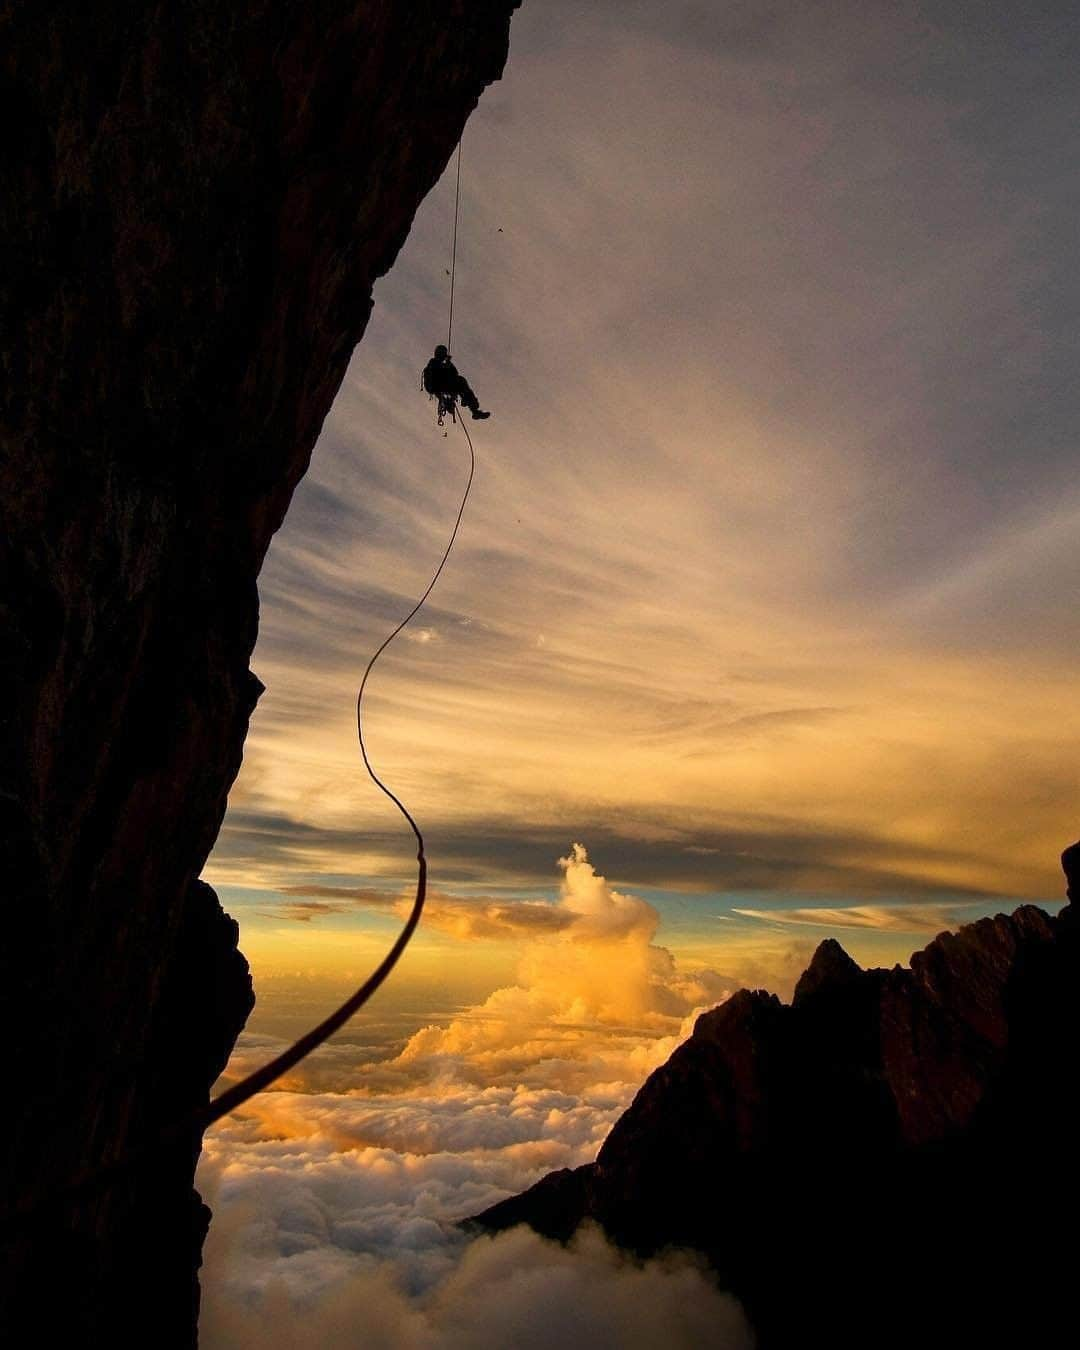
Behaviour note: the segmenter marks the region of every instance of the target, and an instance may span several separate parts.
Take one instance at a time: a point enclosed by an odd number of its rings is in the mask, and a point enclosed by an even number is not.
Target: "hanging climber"
[[[422,379],[424,389],[431,395],[454,398],[459,396],[462,402],[471,412],[473,418],[478,420],[490,417],[490,412],[481,409],[477,397],[464,377],[460,375],[450,358],[447,347],[441,343],[435,348],[433,356],[424,369]]]

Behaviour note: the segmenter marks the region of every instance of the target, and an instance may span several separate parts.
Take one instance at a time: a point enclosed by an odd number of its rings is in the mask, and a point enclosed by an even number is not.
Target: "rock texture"
[[[256,575],[369,315],[373,281],[392,264],[420,201],[444,167],[484,86],[502,72],[514,0],[186,0],[120,0],[109,6],[0,0],[0,239],[0,881],[6,902],[0,984],[10,1105],[0,1125],[5,1205],[113,1160],[206,1096],[252,1003],[234,926],[197,878],[218,829],[259,685],[247,667],[257,625]],[[35,1343],[70,1334],[84,1344],[190,1345],[194,1341],[195,1271],[206,1217],[191,1189],[196,1139],[105,1196],[6,1236],[0,1275],[4,1330],[31,1316]]]
[[[1080,971],[1080,849],[1078,844],[1063,855],[1072,903],[1055,918],[1030,905],[938,937],[905,968],[863,971],[831,939],[820,946],[788,1006],[765,992],[742,991],[698,1020],[692,1035],[646,1082],[589,1167],[550,1174],[529,1191],[492,1208],[473,1222],[495,1231],[523,1221],[561,1241],[591,1218],[621,1245],[644,1254],[672,1245],[699,1250],[748,1306],[763,1346],[927,1344],[947,1346],[1056,1343],[1057,1327],[1072,1322],[1072,1241],[1061,1229],[1075,1220]]]

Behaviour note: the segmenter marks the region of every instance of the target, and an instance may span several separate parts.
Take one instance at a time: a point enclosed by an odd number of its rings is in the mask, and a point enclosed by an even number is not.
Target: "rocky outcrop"
[[[807,1344],[1050,1344],[1058,1318],[1070,1318],[1071,1254],[1059,1227],[1078,1199],[1073,1151],[1080,1115],[1075,1103],[1080,1022],[1080,928],[1072,904],[1054,918],[1030,905],[938,937],[905,968],[863,971],[831,939],[820,946],[788,1006],[767,993],[742,991],[698,1020],[692,1035],[645,1083],[589,1167],[552,1174],[529,1191],[490,1209],[473,1222],[493,1231],[524,1221],[553,1238],[563,1239],[591,1219],[627,1249],[649,1254],[671,1244],[704,1252],[722,1280],[745,1300],[764,1346]],[[1080,893],[1080,844],[1063,855],[1071,898]]]
[[[0,158],[0,869],[6,907],[0,994],[9,1041],[5,1077],[14,1097],[0,1124],[5,1201],[27,1199],[132,1151],[165,1121],[203,1101],[250,1006],[250,986],[233,927],[196,879],[218,830],[259,685],[247,667],[257,624],[256,575],[369,315],[373,281],[392,264],[420,201],[443,169],[484,86],[502,72],[513,0],[312,0],[302,5],[253,0],[38,5],[0,2],[0,108],[8,131]],[[5,1325],[31,1314],[35,1342],[70,1335],[82,1343],[192,1344],[193,1267],[206,1218],[190,1191],[195,1140],[131,1182],[5,1238],[0,1280]]]

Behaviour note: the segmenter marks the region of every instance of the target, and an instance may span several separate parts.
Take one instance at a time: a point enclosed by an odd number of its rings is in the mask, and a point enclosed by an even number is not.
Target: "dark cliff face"
[[[1075,1104],[1080,1023],[1080,927],[1072,904],[1054,919],[1030,905],[938,937],[904,969],[862,971],[833,940],[822,943],[788,1007],[764,992],[742,991],[698,1020],[693,1035],[645,1083],[589,1167],[556,1173],[474,1221],[493,1230],[524,1222],[563,1240],[586,1218],[598,1222],[619,1244],[646,1254],[671,1244],[705,1252],[722,1280],[744,1298],[764,1346],[804,1344],[1049,1344],[1058,1319],[1071,1317],[1071,1249],[1055,1232],[1076,1213],[1077,1183],[1072,1155],[1080,1115]],[[1080,844],[1064,856],[1071,898],[1080,891]]]
[[[259,685],[247,667],[257,625],[256,575],[370,313],[372,282],[392,264],[420,201],[442,171],[484,86],[502,72],[514,0],[329,0],[87,4],[0,2],[0,108],[7,131],[0,160],[0,876],[4,897],[3,1026],[18,1031],[5,1076],[16,1097],[0,1125],[5,1195],[30,1196],[130,1152],[134,1141],[203,1101],[251,1007],[250,985],[233,926],[197,878],[218,829]],[[194,1144],[95,1201],[7,1241],[0,1288],[9,1320],[33,1310],[39,1336],[71,1329],[89,1344],[130,1334],[146,1345],[192,1342],[192,1279],[205,1219],[191,1190]]]

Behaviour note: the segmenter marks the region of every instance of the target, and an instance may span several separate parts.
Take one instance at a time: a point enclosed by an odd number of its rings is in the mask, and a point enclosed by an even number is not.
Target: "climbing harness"
[[[428,394],[429,400],[433,398],[436,400],[437,414],[437,424],[440,429],[444,428],[444,420],[448,415],[453,422],[457,422],[457,395],[449,392],[428,390],[424,380],[424,374],[421,372],[420,383],[420,389]]]
[[[444,425],[444,418],[448,415],[455,423],[457,419],[456,411],[457,407],[456,395],[441,393],[436,396],[438,413],[437,424],[441,429]]]

